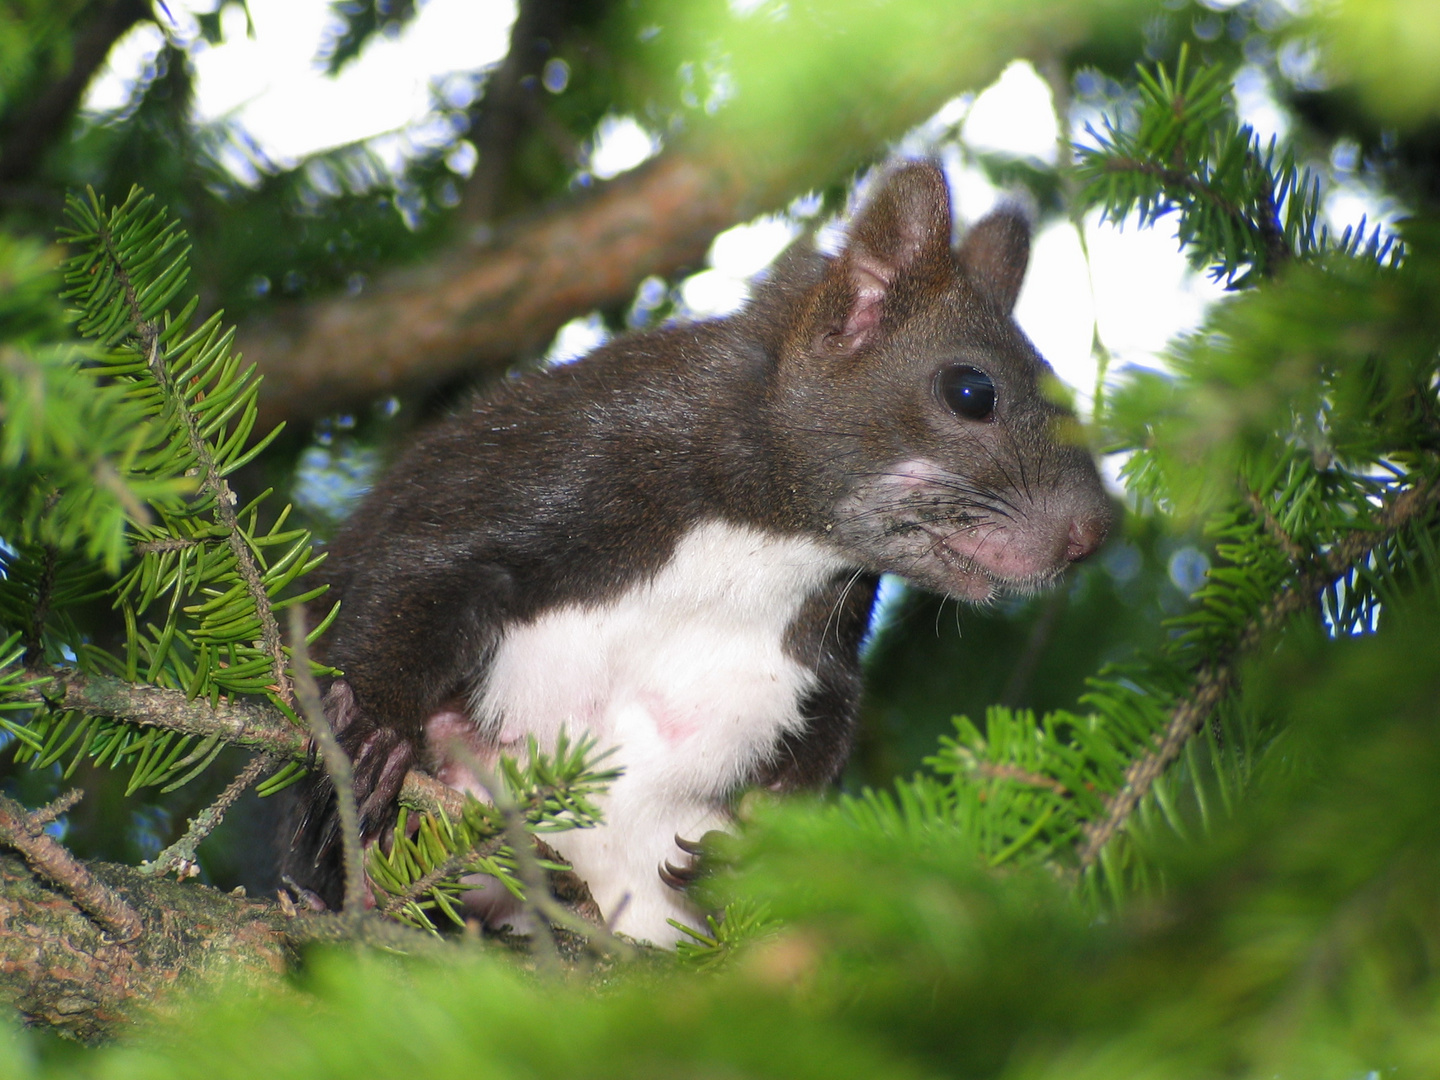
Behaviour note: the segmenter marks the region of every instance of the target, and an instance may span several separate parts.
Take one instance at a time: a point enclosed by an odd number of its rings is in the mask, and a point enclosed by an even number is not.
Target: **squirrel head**
[[[948,186],[938,165],[908,161],[885,174],[851,223],[838,255],[823,256],[807,243],[784,256],[755,305],[771,314],[769,425],[788,474],[807,477],[797,488],[815,499],[807,513],[831,539],[874,570],[896,573],[924,586],[975,601],[1043,586],[1100,546],[1114,515],[1075,416],[1060,403],[1055,375],[1011,317],[1029,257],[1030,223],[1018,209],[1001,209],[980,220],[954,249]]]

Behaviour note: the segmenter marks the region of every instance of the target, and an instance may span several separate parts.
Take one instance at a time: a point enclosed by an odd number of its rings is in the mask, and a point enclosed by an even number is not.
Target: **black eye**
[[[959,417],[976,421],[988,420],[993,416],[996,399],[995,387],[990,377],[982,371],[969,365],[958,364],[944,367],[938,371],[935,380],[935,393],[942,404]]]

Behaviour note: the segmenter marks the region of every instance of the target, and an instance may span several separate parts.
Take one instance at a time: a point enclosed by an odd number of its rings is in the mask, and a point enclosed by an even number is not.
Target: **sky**
[[[502,59],[515,10],[513,0],[424,0],[417,17],[397,36],[377,38],[335,77],[326,76],[315,57],[332,21],[326,0],[250,0],[253,36],[238,4],[223,9],[224,43],[195,48],[198,120],[229,118],[241,124],[270,159],[284,166],[315,151],[367,138],[384,159],[397,161],[409,143],[423,140],[433,94],[474,95],[474,80],[454,76]],[[1049,223],[1034,239],[1030,269],[1016,309],[1017,321],[1075,392],[1082,413],[1089,407],[1096,377],[1093,343],[1098,338],[1110,355],[1112,373],[1129,364],[1157,366],[1166,341],[1198,324],[1221,290],[1187,268],[1168,221],[1152,229],[1102,223],[1093,215],[1078,229],[1070,222]],[[911,153],[936,133],[958,127],[965,147],[1053,164],[1058,146],[1058,124],[1049,88],[1028,63],[1012,63],[992,86],[949,103],[900,146]],[[723,313],[743,303],[751,281],[797,233],[803,218],[784,214],[763,217],[717,236],[705,269],[679,285],[679,308],[694,317]],[[604,180],[658,152],[660,141],[630,117],[610,116],[596,132],[586,169]],[[123,106],[125,87],[161,47],[159,31],[145,25],[122,41],[87,96],[87,107],[99,112]],[[970,224],[1004,196],[957,152],[945,159],[959,218]],[[1261,135],[1284,134],[1285,117],[1256,71],[1242,71],[1234,89],[1241,114]],[[571,359],[597,344],[604,333],[598,317],[589,315],[563,328],[549,354],[553,360]],[[1332,218],[1341,223],[1383,210],[1361,186],[1340,184],[1326,206]],[[214,10],[214,0],[166,0],[176,37],[195,39],[194,11]],[[242,179],[253,164],[236,160],[231,167]]]

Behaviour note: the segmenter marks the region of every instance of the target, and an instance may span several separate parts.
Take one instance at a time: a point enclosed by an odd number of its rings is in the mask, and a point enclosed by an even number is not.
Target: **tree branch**
[[[218,736],[228,744],[251,748],[284,758],[306,760],[312,748],[309,737],[285,718],[279,709],[263,701],[224,701],[214,705],[202,699],[188,699],[183,691],[133,685],[119,679],[67,670],[30,673],[34,678],[48,680],[14,695],[11,700],[32,702],[59,711],[74,711],[202,737]],[[444,812],[456,817],[463,811],[464,799],[462,794],[423,773],[412,771],[405,777],[399,797],[402,803],[423,811]]]
[[[266,429],[284,419],[309,419],[395,391],[433,386],[464,371],[496,370],[543,345],[574,314],[628,302],[640,281],[650,275],[671,276],[682,268],[700,265],[714,234],[782,199],[784,187],[756,185],[717,158],[675,153],[620,178],[599,191],[508,227],[491,246],[465,243],[423,264],[382,275],[361,299],[329,298],[283,308],[240,325],[237,336],[245,355],[263,371],[260,427]]]
[[[1279,593],[1245,628],[1224,656],[1199,668],[1188,693],[1172,708],[1165,729],[1150,752],[1131,763],[1121,787],[1107,801],[1103,816],[1084,825],[1078,859],[1082,872],[1093,865],[1106,844],[1124,827],[1137,805],[1235,685],[1239,662],[1270,634],[1300,610],[1317,602],[1318,591],[1355,567],[1374,548],[1418,515],[1440,504],[1440,480],[1424,483],[1399,495],[1377,515],[1376,529],[1354,529],[1329,549],[1319,567],[1301,575],[1292,585]]]
[[[108,886],[95,879],[86,866],[80,862],[62,845],[44,831],[50,807],[36,815],[29,815],[22,806],[0,794],[0,842],[18,851],[32,870],[64,890],[86,914],[121,943],[135,941],[143,931],[143,925],[136,911]]]
[[[344,882],[343,911],[356,918],[364,911],[365,876],[360,829],[360,816],[356,800],[351,762],[340,745],[325,714],[319,689],[311,672],[306,637],[307,631],[303,608],[297,605],[290,610],[289,625],[298,703],[309,726],[313,740],[319,748],[324,767],[334,789],[340,826],[345,875]]]
[[[228,811],[245,792],[264,776],[276,771],[282,759],[270,753],[261,753],[254,756],[242,771],[235,777],[218,798],[191,820],[184,835],[166,848],[152,861],[142,864],[140,871],[150,875],[163,875],[174,869],[183,878],[199,873],[195,863],[199,844],[220,825]]]

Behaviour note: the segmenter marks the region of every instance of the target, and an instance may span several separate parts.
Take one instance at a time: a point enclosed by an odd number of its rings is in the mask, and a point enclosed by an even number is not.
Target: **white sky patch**
[[[1159,366],[1158,355],[1170,338],[1199,326],[1209,304],[1225,294],[1222,287],[1190,269],[1175,239],[1173,218],[1163,218],[1155,228],[1139,229],[1133,216],[1119,226],[1099,224],[1098,211],[1086,219],[1086,237],[1089,250],[1096,316],[1102,342],[1112,352],[1114,367],[1129,363],[1152,367]]]
[[[695,318],[706,318],[724,315],[738,310],[750,295],[749,285],[745,282],[712,269],[696,273],[685,280],[680,287],[680,300],[683,305],[683,314]]]
[[[1398,201],[1376,190],[1362,181],[1352,177],[1337,179],[1322,198],[1322,219],[1329,228],[1333,237],[1338,240],[1347,227],[1358,228],[1363,224],[1367,235],[1372,234],[1377,224],[1383,224],[1385,235],[1394,233],[1397,221],[1406,213]]]
[[[769,266],[800,232],[795,224],[781,217],[767,215],[751,222],[734,227],[718,235],[712,243],[708,260],[714,269],[734,277],[748,278]]]
[[[968,227],[990,212],[1001,199],[1002,191],[991,183],[984,170],[975,165],[947,159],[945,163],[954,214],[961,224]]]
[[[371,137],[419,122],[430,112],[432,81],[447,73],[482,68],[504,58],[515,11],[514,0],[427,0],[398,37],[378,36],[334,77],[327,76],[315,57],[332,17],[326,0],[249,0],[256,36],[248,37],[244,13],[237,4],[227,5],[222,14],[223,43],[212,48],[197,44],[191,56],[196,73],[196,117],[202,122],[228,117],[238,120],[266,154],[278,162],[291,163],[317,151]],[[116,50],[107,70],[87,92],[86,107],[95,110],[123,103],[124,88],[144,65],[143,55]],[[183,35],[191,12],[213,10],[214,5],[200,0],[169,0]]]
[[[981,152],[993,152],[1019,157],[1032,157],[1052,165],[1057,159],[1059,129],[1049,87],[1028,61],[1016,60],[1008,66],[998,80],[976,98],[962,128],[962,137],[971,148]]]
[[[607,341],[609,336],[598,311],[569,321],[561,327],[543,361],[549,366],[557,366],[572,362],[584,356]]]
[[[713,240],[707,260],[711,268],[691,276],[681,285],[680,296],[686,315],[693,317],[712,317],[730,313],[741,307],[751,294],[750,279],[771,264],[799,232],[799,226],[783,217],[767,215],[725,231]]]
[[[1246,64],[1237,71],[1232,85],[1237,115],[1242,122],[1250,125],[1262,146],[1267,146],[1273,135],[1279,143],[1285,142],[1290,130],[1290,120],[1274,95],[1267,76],[1260,68]]]
[[[1087,266],[1077,232],[1069,222],[1058,222],[1043,229],[1033,239],[1030,266],[1015,309],[1015,319],[1061,379],[1077,392],[1077,412],[1084,417],[1090,413],[1096,376],[1096,363],[1092,350],[1094,311]]]
[[[1111,373],[1126,365],[1163,368],[1159,354],[1173,337],[1198,327],[1210,303],[1225,294],[1223,288],[1190,269],[1174,237],[1173,222],[1164,218],[1156,228],[1140,229],[1132,218],[1123,229],[1100,223],[1096,213],[1084,222],[1090,258],[1088,265],[1077,232],[1069,222],[1056,222],[1043,229],[1034,239],[1029,270],[1016,307],[1015,319],[1062,379],[1077,392],[1077,410],[1083,417],[1091,411],[1098,364],[1091,348],[1097,327],[1103,345],[1112,352]]]
[[[130,101],[130,86],[139,75],[156,60],[164,44],[164,35],[154,23],[142,20],[116,42],[100,72],[92,81],[84,97],[82,108],[89,113],[111,113],[123,109]]]
[[[634,168],[657,153],[661,146],[660,140],[630,116],[606,116],[600,121],[595,134],[593,147],[588,157],[588,171],[598,179],[606,180]]]

